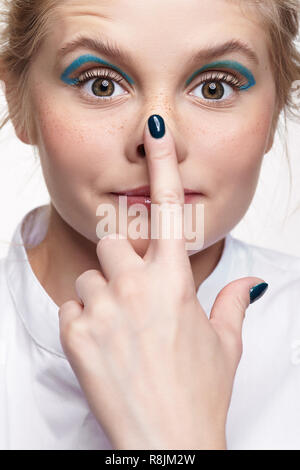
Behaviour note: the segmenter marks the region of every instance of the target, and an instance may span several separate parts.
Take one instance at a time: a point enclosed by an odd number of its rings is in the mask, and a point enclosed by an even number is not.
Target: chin
[[[187,250],[187,253],[189,257],[195,254],[200,252],[201,250],[202,252],[202,248],[195,250]]]
[[[130,239],[130,242],[136,252],[139,256],[143,258],[146,253],[147,250],[149,245],[149,240],[141,239],[134,240]],[[194,254],[198,253],[203,250],[203,248],[199,248],[194,250],[187,249],[189,250],[186,250],[189,257],[194,255]]]

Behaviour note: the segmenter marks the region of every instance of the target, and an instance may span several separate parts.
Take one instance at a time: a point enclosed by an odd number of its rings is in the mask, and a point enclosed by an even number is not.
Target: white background
[[[234,236],[253,244],[300,256],[300,123],[289,121],[288,126],[287,142],[292,171],[292,186],[290,186],[287,160],[284,153],[284,147],[277,133],[273,148],[264,158],[259,182],[255,196],[251,205],[245,216],[232,232]],[[24,215],[32,208],[49,202],[49,196],[38,159],[34,158],[33,148],[22,143],[16,136],[11,121],[0,132],[0,211],[1,215],[0,230],[0,259],[6,255],[10,241],[16,226]],[[2,87],[0,94],[0,114],[2,115],[6,107],[6,102]],[[288,204],[289,189],[291,189],[290,203]],[[298,101],[300,107],[300,95]]]

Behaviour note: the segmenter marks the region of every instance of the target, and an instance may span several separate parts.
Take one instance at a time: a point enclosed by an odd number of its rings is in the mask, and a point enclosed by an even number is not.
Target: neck
[[[80,274],[90,269],[96,269],[101,272],[100,264],[96,252],[96,245],[81,235],[69,226],[60,216],[51,204],[49,224],[46,236],[42,242],[33,248],[27,249],[28,260],[35,275],[52,300],[59,306],[70,299],[79,301],[75,288],[75,281]],[[203,250],[189,257],[193,274],[196,292],[205,279],[210,275],[217,265],[223,252],[225,238]]]

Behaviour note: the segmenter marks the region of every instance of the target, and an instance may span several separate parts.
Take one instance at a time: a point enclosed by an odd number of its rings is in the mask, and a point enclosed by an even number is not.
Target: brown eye
[[[93,93],[97,96],[104,97],[110,97],[113,93],[115,89],[115,87],[112,80],[102,79],[104,78],[99,78],[93,82],[92,89]]]
[[[194,89],[195,95],[203,101],[209,102],[210,101],[218,102],[218,101],[222,103],[233,96],[237,87],[236,85],[226,83],[224,80],[205,80]]]
[[[127,92],[123,93],[124,91],[123,83],[126,81],[119,75],[110,69],[96,68],[97,69],[90,70],[83,73],[78,77],[78,81],[76,86],[82,90],[82,92],[88,99],[96,101],[109,101],[113,99],[128,93]]]
[[[219,82],[211,82],[203,84],[202,91],[202,93],[205,99],[215,99],[219,100],[223,97],[225,92],[224,89],[223,85]]]

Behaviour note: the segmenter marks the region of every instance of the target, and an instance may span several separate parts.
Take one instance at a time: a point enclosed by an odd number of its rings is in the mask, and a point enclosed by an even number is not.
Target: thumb
[[[209,321],[216,331],[224,344],[231,347],[237,348],[240,355],[242,351],[242,327],[246,309],[248,308],[250,304],[262,297],[268,288],[268,284],[260,278],[252,277],[246,277],[231,282],[224,287],[218,294],[212,308]]]

